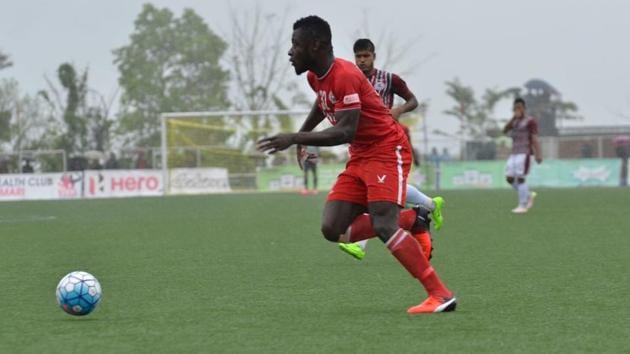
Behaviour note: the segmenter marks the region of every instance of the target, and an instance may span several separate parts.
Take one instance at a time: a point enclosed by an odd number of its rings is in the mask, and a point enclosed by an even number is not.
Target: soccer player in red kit
[[[298,161],[301,161],[301,145],[324,146],[350,144],[349,151],[350,157],[345,169],[338,177],[328,196],[324,209],[321,229],[325,238],[332,242],[355,242],[378,236],[386,245],[397,260],[423,285],[429,296],[424,302],[408,309],[408,313],[427,313],[453,311],[457,305],[454,294],[446,288],[423,253],[418,243],[406,230],[412,230],[417,221],[418,212],[414,209],[400,210],[405,199],[405,185],[411,162],[410,146],[402,128],[396,123],[376,92],[360,70],[353,63],[335,57],[333,53],[330,27],[326,21],[316,16],[308,16],[295,22],[293,26],[292,45],[289,51],[290,61],[298,75],[308,71],[307,80],[317,96],[315,103],[298,133],[280,134],[260,140],[257,144],[258,150],[271,153],[287,149],[292,145],[297,145]],[[313,132],[314,127],[327,118],[334,126],[321,131]]]

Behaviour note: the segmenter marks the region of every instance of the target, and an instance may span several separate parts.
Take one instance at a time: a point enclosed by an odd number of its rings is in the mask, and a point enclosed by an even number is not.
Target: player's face
[[[299,75],[309,70],[310,64],[312,62],[311,47],[311,41],[307,40],[303,34],[301,29],[299,28],[293,31],[292,40],[292,45],[288,53],[290,57],[290,61],[294,68],[297,75]]]
[[[513,109],[514,115],[519,118],[521,118],[524,116],[525,108],[523,104],[519,102],[515,104],[514,103]]]
[[[375,53],[368,50],[364,50],[355,52],[355,63],[364,73],[368,73],[372,71],[374,67]]]

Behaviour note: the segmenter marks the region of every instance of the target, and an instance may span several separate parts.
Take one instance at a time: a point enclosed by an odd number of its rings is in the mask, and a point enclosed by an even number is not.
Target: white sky
[[[337,56],[351,58],[353,37],[363,22],[363,13],[368,13],[370,32],[376,34],[387,30],[399,36],[401,43],[422,34],[421,39],[410,49],[408,61],[400,63],[400,70],[434,53],[431,59],[404,77],[417,96],[430,100],[429,121],[431,128],[453,130],[456,125],[453,119],[441,113],[453,104],[445,94],[444,81],[457,77],[480,92],[487,87],[505,87],[522,84],[530,78],[544,78],[569,99],[575,101],[586,119],[582,124],[630,124],[630,119],[620,118],[620,113],[630,114],[630,0],[589,1],[581,0],[444,0],[438,1],[384,0],[318,0],[314,1],[292,1],[290,6],[292,19],[311,14],[318,14],[329,21],[333,30],[333,40]],[[0,48],[12,56],[14,67],[0,71],[0,77],[13,77],[19,81],[24,92],[34,92],[45,87],[43,75],[53,76],[58,65],[66,60],[90,68],[90,85],[101,92],[110,93],[116,89],[118,73],[113,64],[111,50],[127,43],[143,1],[131,0],[22,0],[18,1],[2,0],[0,15]],[[231,0],[161,0],[152,2],[159,6],[165,6],[179,14],[184,7],[191,7],[204,18],[212,29],[220,34],[228,34],[230,25],[227,13],[229,6],[239,10],[251,9],[257,2],[267,12],[282,12],[290,2],[281,0]],[[290,26],[287,26],[287,50],[290,42]],[[503,105],[501,113],[509,114],[509,106]]]

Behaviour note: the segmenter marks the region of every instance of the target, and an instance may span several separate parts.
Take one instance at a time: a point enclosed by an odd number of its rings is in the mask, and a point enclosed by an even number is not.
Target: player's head
[[[515,116],[520,118],[524,116],[526,107],[526,105],[525,100],[519,97],[514,100],[513,107],[513,111]]]
[[[358,67],[365,73],[369,73],[373,70],[374,66],[375,56],[376,58],[375,50],[375,46],[371,40],[366,38],[362,38],[357,40],[354,44],[353,49],[355,57],[355,62]]]
[[[332,53],[331,30],[329,24],[324,20],[317,16],[307,16],[296,21],[293,26],[292,45],[289,51],[290,60],[295,69],[297,75],[299,75],[308,70],[313,68],[316,64],[326,59]]]

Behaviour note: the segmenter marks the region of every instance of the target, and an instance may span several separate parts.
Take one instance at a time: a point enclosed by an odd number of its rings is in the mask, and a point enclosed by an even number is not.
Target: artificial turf
[[[408,316],[405,309],[422,301],[426,294],[376,239],[369,243],[367,258],[360,262],[344,254],[320,235],[319,225],[324,196],[302,196],[295,194],[245,194],[135,199],[0,203],[0,352],[80,352],[189,353],[193,352],[322,353],[338,352],[387,353],[626,352],[630,350],[630,312],[625,303],[630,291],[630,189],[588,189],[540,190],[536,206],[528,215],[513,215],[508,211],[516,203],[513,191],[454,191],[443,194],[447,200],[444,229],[434,233],[435,249],[433,265],[449,287],[456,292],[460,303],[456,313]],[[94,313],[81,319],[67,315],[55,305],[55,286],[62,276],[75,269],[93,273],[101,282],[104,298]]]

